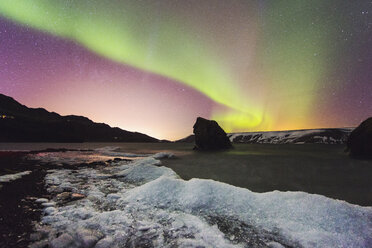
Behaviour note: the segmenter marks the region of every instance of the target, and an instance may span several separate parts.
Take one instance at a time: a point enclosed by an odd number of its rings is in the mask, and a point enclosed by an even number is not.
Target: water
[[[346,200],[351,203],[366,206],[372,206],[372,161],[350,159],[344,151],[345,147],[341,145],[326,145],[316,144],[294,145],[242,144],[234,145],[235,149],[224,152],[212,152],[202,153],[192,151],[193,144],[173,143],[77,143],[70,144],[63,143],[1,143],[0,150],[40,150],[48,148],[93,149],[108,146],[120,147],[122,152],[145,154],[154,153],[163,151],[175,153],[176,159],[163,160],[163,165],[171,168],[184,179],[199,178],[211,179],[249,189],[256,192],[264,192],[276,190],[285,191],[300,191],[324,195],[336,199]]]

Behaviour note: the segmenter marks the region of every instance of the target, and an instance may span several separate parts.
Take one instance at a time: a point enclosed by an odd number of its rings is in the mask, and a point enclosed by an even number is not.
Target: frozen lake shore
[[[47,245],[54,247],[367,247],[371,246],[372,218],[372,208],[355,205],[320,195],[301,192],[287,192],[273,191],[265,193],[258,193],[213,180],[199,179],[184,180],[173,170],[162,165],[181,166],[185,161],[192,162],[190,166],[197,166],[195,156],[199,156],[199,167],[215,155],[216,171],[220,170],[218,163],[231,161],[231,170],[235,169],[234,160],[227,154],[208,154],[200,155],[186,152],[182,149],[175,149],[172,153],[160,147],[158,152],[146,149],[140,150],[109,147],[80,152],[74,151],[35,153],[28,158],[37,162],[46,171],[45,186],[48,194],[34,202],[43,210],[41,223],[35,226],[37,231],[32,236],[33,242],[32,247],[43,247]],[[243,151],[238,147],[232,152],[239,153]],[[259,153],[252,148],[252,153]]]
[[[44,202],[44,215],[39,231],[41,240],[33,246],[38,247],[48,242],[53,247],[218,247],[368,247],[372,244],[371,232],[372,228],[372,208],[359,206],[317,195],[300,192],[281,192],[255,193],[249,190],[210,180],[196,179],[184,181],[171,169],[161,166],[161,159],[173,156],[168,153],[161,153],[129,161],[119,161],[108,166],[73,170],[65,169],[49,170],[46,179],[47,190],[51,193],[52,198]],[[60,200],[61,196],[66,191],[86,197],[66,203]],[[49,163],[56,159],[56,155],[51,154],[39,158]],[[115,151],[115,157],[119,155],[117,151],[100,149],[100,154],[107,155]],[[71,162],[69,155],[66,159],[57,155],[58,161],[62,163]]]

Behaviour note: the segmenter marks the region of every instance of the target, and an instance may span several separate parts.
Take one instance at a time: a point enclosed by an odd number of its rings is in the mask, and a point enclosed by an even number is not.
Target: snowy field
[[[331,144],[344,144],[346,141],[349,135],[354,128],[340,128],[336,129],[310,129],[304,130],[282,131],[258,132],[231,133],[228,135],[232,143],[255,143],[264,144],[262,143],[271,144],[301,144],[308,143]]]
[[[169,153],[160,153],[153,155],[130,156],[137,159],[130,161],[118,161],[106,166],[99,166],[92,168],[49,170],[46,179],[47,188],[51,195],[51,199],[37,199],[44,209],[44,215],[34,239],[36,240],[32,247],[43,247],[47,242],[52,247],[217,247],[372,247],[372,207],[363,207],[318,195],[301,192],[281,192],[255,193],[249,190],[210,180],[201,179],[183,180],[172,170],[162,166],[161,160],[174,156]],[[76,163],[80,162],[78,156],[72,161],[68,152],[39,156],[40,162]],[[128,154],[121,154],[113,148],[95,150],[99,156],[119,156],[128,157]],[[74,201],[66,201],[64,197],[68,193],[76,196]]]

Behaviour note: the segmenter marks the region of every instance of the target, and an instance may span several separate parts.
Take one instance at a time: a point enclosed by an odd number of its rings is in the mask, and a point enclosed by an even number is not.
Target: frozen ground
[[[47,187],[52,199],[39,199],[45,214],[34,238],[33,247],[43,247],[47,242],[52,247],[235,247],[372,247],[372,208],[359,206],[317,195],[300,192],[280,192],[258,193],[211,180],[195,179],[184,181],[172,170],[161,166],[161,159],[173,156],[167,152],[130,161],[122,161],[114,162],[109,165],[92,168],[49,170],[46,179]],[[95,151],[99,154],[108,154],[111,150],[116,156],[121,155],[112,148]],[[59,163],[71,163],[68,153],[59,159]],[[76,195],[75,200],[66,201],[66,195]],[[40,156],[41,161],[50,162],[49,156]],[[76,158],[73,163],[79,162]]]

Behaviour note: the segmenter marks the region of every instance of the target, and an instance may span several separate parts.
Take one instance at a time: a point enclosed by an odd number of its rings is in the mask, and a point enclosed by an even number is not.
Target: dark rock
[[[63,192],[57,195],[56,194],[56,198],[59,202],[60,203],[65,204],[65,203],[81,199],[86,197],[85,195],[77,193],[67,192]]]
[[[371,117],[361,123],[357,128],[352,131],[347,142],[347,146],[351,156],[353,157],[360,158],[372,158],[372,117]]]
[[[199,117],[198,117],[193,127],[195,136],[195,145],[194,150],[217,150],[233,148],[232,147],[231,143],[224,130],[219,126],[217,122],[213,120],[209,120]]]
[[[71,196],[71,200],[76,200],[80,199],[85,198],[85,195],[77,193],[72,193]]]

